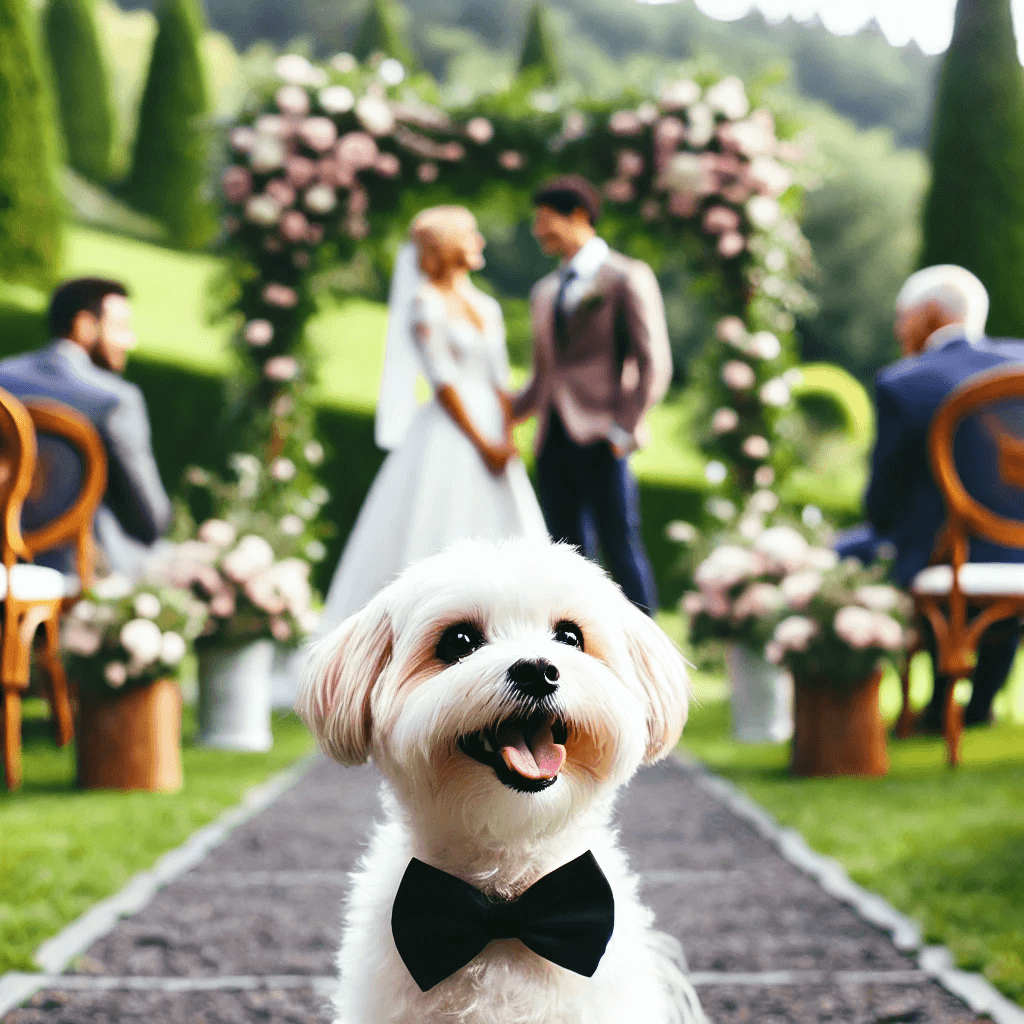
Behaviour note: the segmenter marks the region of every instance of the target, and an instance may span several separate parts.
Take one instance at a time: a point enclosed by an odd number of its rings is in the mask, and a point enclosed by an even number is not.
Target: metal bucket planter
[[[730,689],[732,735],[738,742],[756,744],[786,742],[793,734],[793,688],[792,679],[788,671],[772,664],[746,646],[733,643],[727,648],[726,659]]]
[[[271,728],[271,686],[275,649],[275,643],[267,638],[238,644],[218,647],[197,645],[199,687],[199,733],[197,741],[202,746],[228,750],[259,752],[269,750],[273,743]]]

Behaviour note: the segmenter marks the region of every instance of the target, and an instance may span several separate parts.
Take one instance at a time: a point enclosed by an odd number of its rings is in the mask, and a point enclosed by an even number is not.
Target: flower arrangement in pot
[[[78,689],[77,755],[79,784],[89,788],[147,789],[169,791],[181,788],[181,700],[179,681],[184,659],[207,622],[208,608],[188,592],[151,579],[136,584],[116,575],[99,580],[63,619],[62,644],[69,674]]]
[[[199,697],[200,743],[229,749],[266,750],[272,743],[270,728],[271,682],[276,645],[297,646],[317,626],[316,596],[310,580],[312,557],[324,557],[316,519],[328,495],[323,487],[312,482],[306,489],[292,460],[277,458],[266,468],[252,455],[239,454],[232,458],[236,481],[223,481],[204,470],[192,468],[186,478],[193,489],[203,492],[215,515],[189,528],[190,538],[177,544],[162,570],[173,585],[185,588],[205,602],[210,612],[207,626],[195,645],[199,659]]]
[[[882,661],[905,654],[911,636],[908,625],[912,604],[904,593],[880,581],[886,572],[885,565],[866,569],[851,558],[829,571],[800,582],[798,597],[790,583],[790,597],[776,621],[764,653],[769,661],[788,667],[795,680],[795,725],[791,763],[792,772],[802,775],[885,774],[888,768],[884,729],[879,710],[878,695]]]
[[[733,531],[716,538],[716,546],[694,552],[695,569],[693,577],[698,589],[683,596],[682,608],[689,620],[691,642],[697,645],[724,643],[729,678],[733,736],[739,741],[752,743],[783,742],[792,735],[792,682],[787,672],[765,660],[763,652],[787,600],[811,575],[834,567],[836,559],[832,550],[809,542],[801,532],[788,524],[765,526],[765,518],[776,512],[779,499],[770,491],[758,491],[751,498]]]

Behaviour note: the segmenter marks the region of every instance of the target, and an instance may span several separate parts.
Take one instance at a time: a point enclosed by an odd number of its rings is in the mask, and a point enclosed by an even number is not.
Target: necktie
[[[543,877],[515,900],[495,903],[465,881],[413,858],[405,872],[393,905],[392,932],[399,953],[421,991],[427,991],[469,963],[494,939],[517,938],[541,957],[587,978],[594,974],[612,934],[614,923],[614,901],[610,885],[590,851]]]
[[[566,348],[568,341],[568,325],[569,315],[565,307],[565,301],[567,289],[578,276],[577,271],[570,266],[563,274],[560,286],[556,297],[554,309],[554,322],[556,343],[562,351]]]

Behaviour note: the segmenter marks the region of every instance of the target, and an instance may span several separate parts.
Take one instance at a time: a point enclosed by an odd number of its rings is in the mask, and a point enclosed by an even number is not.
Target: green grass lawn
[[[203,749],[192,744],[196,724],[190,707],[185,708],[183,757],[184,787],[178,794],[126,793],[107,791],[79,791],[74,784],[74,753],[71,745],[59,751],[53,746],[42,701],[27,701],[24,734],[24,787],[15,794],[0,793],[0,972],[36,969],[31,956],[38,946],[99,900],[117,891],[137,872],[151,866],[161,854],[185,841],[193,832],[239,801],[245,791],[296,760],[312,748],[312,737],[294,715],[274,715],[274,749],[264,754],[241,754]]]
[[[960,768],[948,769],[942,740],[924,739],[890,742],[891,770],[885,778],[796,779],[787,774],[788,745],[748,746],[731,741],[724,679],[715,675],[696,673],[697,702],[684,733],[683,748],[715,772],[731,780],[772,813],[784,825],[797,829],[814,849],[841,862],[853,879],[922,924],[927,942],[948,945],[962,968],[982,972],[1008,996],[1024,1004],[1024,749],[1024,656],[1020,657],[1009,686],[997,703],[997,725],[965,733]],[[899,701],[897,678],[891,672],[883,682],[882,708],[890,722],[895,716]],[[926,662],[916,662],[911,695],[919,705],[931,691]],[[678,619],[665,617],[669,631],[678,629]]]

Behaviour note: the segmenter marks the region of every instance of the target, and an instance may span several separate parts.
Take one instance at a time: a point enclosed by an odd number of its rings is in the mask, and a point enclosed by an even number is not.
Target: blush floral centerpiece
[[[212,509],[213,514],[196,524],[183,509],[180,517],[190,538],[177,544],[161,570],[171,584],[188,590],[206,604],[210,617],[198,641],[200,743],[227,749],[264,750],[270,747],[271,682],[276,645],[295,647],[316,628],[318,600],[310,579],[312,560],[324,557],[317,518],[328,494],[320,484],[282,487],[281,483],[294,484],[299,468],[289,459],[277,458],[266,468],[254,456],[239,454],[231,459],[235,480],[225,481],[204,470],[192,467],[185,476],[196,503]]]
[[[181,786],[181,711],[180,676],[187,654],[207,622],[208,608],[187,591],[151,579],[134,585],[128,579],[114,575],[98,581],[70,611],[63,621],[62,640],[69,675],[78,688],[77,760],[79,785],[89,788],[176,790]]]

